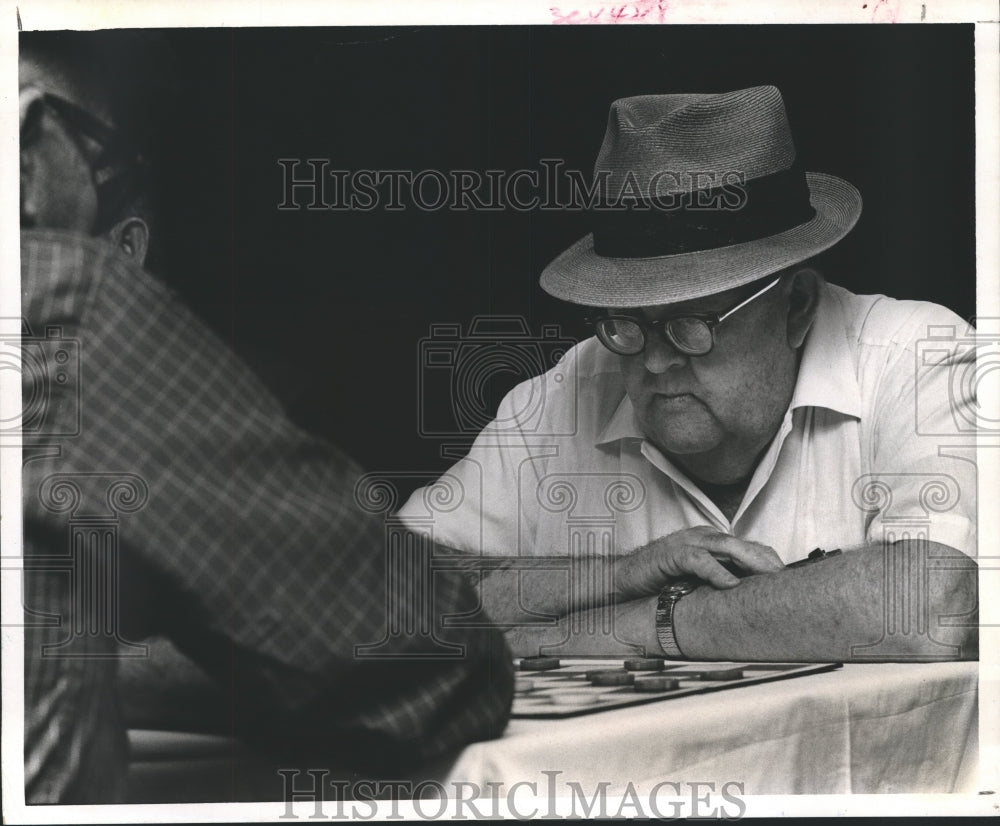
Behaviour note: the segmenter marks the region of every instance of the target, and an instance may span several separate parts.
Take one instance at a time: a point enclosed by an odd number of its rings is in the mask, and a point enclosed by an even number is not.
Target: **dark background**
[[[283,192],[279,158],[326,158],[338,169],[538,169],[541,158],[559,158],[590,175],[612,99],[643,93],[726,91],[765,83],[782,89],[804,168],[839,175],[859,188],[866,204],[858,227],[827,256],[827,276],[856,291],[936,301],[969,318],[974,312],[974,116],[972,26],[644,26],[183,30],[162,33],[175,52],[179,109],[161,136],[162,273],[268,382],[298,422],[340,444],[370,469],[438,472],[451,462],[440,457],[441,440],[418,434],[420,343],[434,323],[467,323],[478,314],[520,314],[535,335],[543,324],[558,323],[569,337],[585,336],[578,309],[550,299],[536,284],[540,271],[554,256],[588,230],[579,212],[336,212],[278,211]],[[506,368],[484,383],[483,405],[489,409],[522,374]],[[448,392],[424,400],[437,422],[451,417]]]

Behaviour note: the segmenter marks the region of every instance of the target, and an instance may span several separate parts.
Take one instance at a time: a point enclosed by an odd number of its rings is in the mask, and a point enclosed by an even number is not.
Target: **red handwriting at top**
[[[549,7],[555,24],[666,23],[670,5],[669,0],[635,0],[635,2],[617,5],[611,4],[587,10],[577,8],[566,10],[556,7]],[[874,0],[874,2],[861,4],[863,10],[870,10],[871,20],[876,23],[897,23],[900,11],[900,0]]]
[[[564,11],[556,7],[550,7],[554,24],[595,24],[618,23],[665,23],[670,4],[666,0],[636,0],[636,2],[622,5],[609,5],[586,11],[575,9]]]
[[[899,0],[876,0],[871,6],[871,20],[875,23],[896,23],[898,19],[900,8]],[[868,9],[870,4],[866,3],[862,5],[862,9]]]

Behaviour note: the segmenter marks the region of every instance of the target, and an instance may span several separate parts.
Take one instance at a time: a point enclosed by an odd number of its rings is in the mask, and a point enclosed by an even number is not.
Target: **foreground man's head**
[[[44,38],[22,35],[19,59],[20,156],[20,219],[22,228],[65,230],[106,238],[126,255],[144,264],[149,247],[151,209],[147,190],[146,161],[138,151],[133,132],[123,121],[139,109],[134,98],[146,85],[141,78],[122,78],[119,83],[108,83],[108,74],[114,64],[117,45],[127,42],[110,31],[98,39],[82,37],[80,33],[70,32]]]

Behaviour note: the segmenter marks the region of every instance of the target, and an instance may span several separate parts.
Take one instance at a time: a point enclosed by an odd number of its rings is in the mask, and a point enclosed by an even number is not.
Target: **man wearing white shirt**
[[[760,87],[721,95],[649,95],[615,101],[594,174],[603,196],[591,215],[593,232],[554,260],[541,276],[542,287],[557,297],[589,308],[597,336],[578,344],[551,371],[513,389],[467,455],[440,480],[461,490],[461,505],[445,512],[428,512],[430,499],[418,490],[400,513],[414,528],[432,531],[436,540],[475,556],[511,557],[511,566],[483,577],[483,603],[521,654],[536,654],[565,641],[568,628],[614,620],[614,631],[575,639],[577,653],[607,653],[620,649],[694,659],[854,660],[974,658],[976,654],[976,471],[973,456],[975,400],[954,377],[973,364],[964,321],[937,305],[854,294],[826,282],[811,260],[845,236],[860,216],[861,197],[847,181],[799,169],[779,90]],[[570,557],[577,571],[521,571],[523,557]],[[612,527],[588,548],[573,543],[587,517]],[[817,547],[845,551],[818,564],[785,569]],[[540,614],[561,617],[559,626],[532,625]]]

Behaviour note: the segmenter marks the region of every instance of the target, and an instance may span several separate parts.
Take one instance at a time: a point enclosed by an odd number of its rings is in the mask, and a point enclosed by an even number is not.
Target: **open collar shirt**
[[[454,548],[488,556],[563,556],[588,551],[599,554],[626,553],[677,530],[704,525],[773,547],[785,563],[800,559],[815,547],[846,548],[910,537],[923,537],[974,555],[976,543],[975,399],[967,375],[974,362],[972,328],[947,309],[929,303],[859,295],[827,284],[803,351],[793,397],[776,434],[756,468],[740,506],[731,520],[640,431],[614,356],[593,337],[579,344],[549,371],[514,388],[502,402],[494,422],[484,429],[469,452],[431,487],[416,491],[400,512],[409,525]]]

